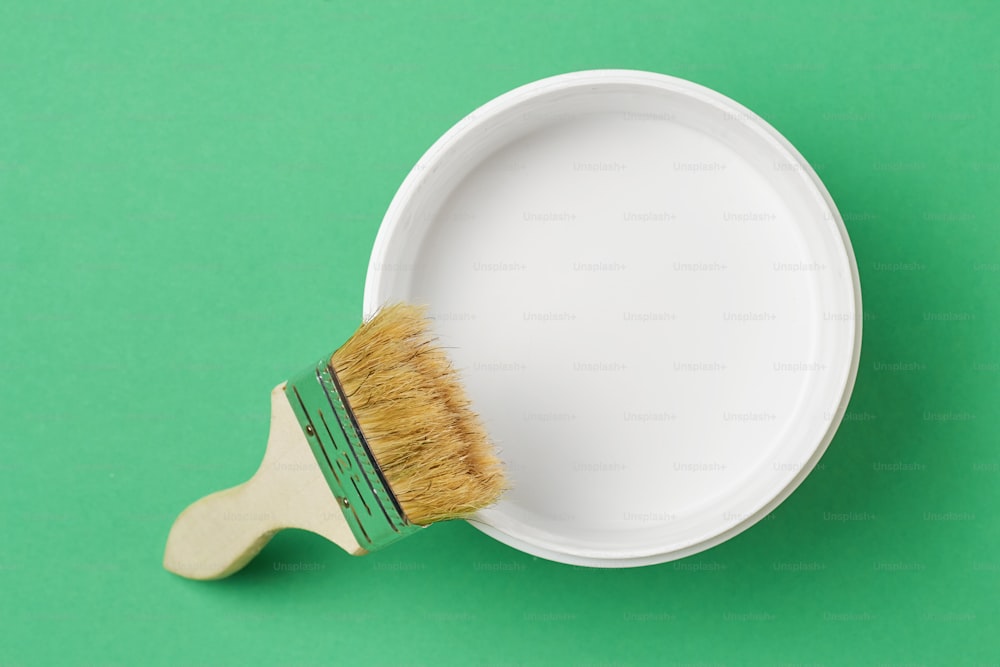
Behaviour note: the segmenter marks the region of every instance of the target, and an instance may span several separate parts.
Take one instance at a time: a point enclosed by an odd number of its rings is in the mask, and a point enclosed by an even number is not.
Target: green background
[[[1000,8],[993,2],[774,3],[715,2],[277,2],[36,2],[0,3],[0,399],[0,665],[445,665],[755,665],[1000,665],[1000,455],[998,451],[1000,234],[997,223],[1000,170]],[[717,548],[679,562],[631,570],[589,570],[550,563],[513,551],[461,522],[437,526],[382,552],[356,560],[310,533],[284,532],[241,574],[218,583],[190,583],[161,570],[162,549],[172,519],[189,501],[249,477],[265,447],[271,386],[350,335],[358,320],[368,255],[382,214],[409,168],[438,136],[475,107],[518,85],[552,74],[601,67],[643,68],[691,79],[733,97],[771,122],[813,163],[845,215],[858,259],[867,311],[861,369],[848,416],[819,468],[769,519]]]

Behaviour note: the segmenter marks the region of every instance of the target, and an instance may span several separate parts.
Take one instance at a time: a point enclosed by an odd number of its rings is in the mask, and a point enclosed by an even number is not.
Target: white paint
[[[794,148],[755,114],[718,93],[679,79],[634,71],[589,71],[549,78],[509,92],[469,115],[431,147],[402,185],[385,216],[372,255],[365,292],[366,313],[397,300],[429,304],[438,331],[508,467],[515,488],[472,522],[484,532],[522,551],[561,562],[604,567],[623,567],[668,561],[706,549],[754,524],[789,494],[817,463],[840,421],[856,374],[861,332],[860,288],[854,257],[840,215],[818,177]]]

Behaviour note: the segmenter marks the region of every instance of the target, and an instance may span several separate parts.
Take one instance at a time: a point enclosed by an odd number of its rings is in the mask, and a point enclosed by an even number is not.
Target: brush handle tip
[[[366,553],[353,534],[303,434],[285,393],[283,382],[271,394],[272,418],[267,450],[259,468],[252,478],[243,484],[204,497],[187,507],[174,522],[167,540],[163,564],[168,571],[190,579],[207,580],[223,578],[241,569],[260,552],[275,533],[283,528],[299,528],[320,534],[354,556]]]

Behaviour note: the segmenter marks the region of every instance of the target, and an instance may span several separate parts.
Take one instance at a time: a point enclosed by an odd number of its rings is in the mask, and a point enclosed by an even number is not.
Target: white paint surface
[[[686,81],[649,73],[607,70],[562,75],[517,89],[478,109],[439,140],[408,176],[386,214],[371,258],[365,296],[366,313],[397,300],[429,304],[437,329],[509,469],[514,487],[497,506],[481,513],[474,524],[495,538],[526,552],[562,562],[603,567],[642,565],[680,558],[721,542],[763,517],[798,485],[823,453],[841,419],[856,372],[860,343],[860,290],[855,262],[841,218],[827,192],[805,160],[772,127],[728,98]]]

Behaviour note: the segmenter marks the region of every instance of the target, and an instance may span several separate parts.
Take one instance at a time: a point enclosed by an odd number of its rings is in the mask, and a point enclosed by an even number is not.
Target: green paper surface
[[[1000,349],[1000,204],[1000,6],[993,2],[575,2],[115,1],[6,1],[0,5],[0,420],[0,665],[997,665],[1000,661]],[[632,570],[588,570],[538,560],[493,541],[463,522],[437,525],[371,556],[353,558],[304,531],[279,534],[244,572],[218,583],[187,582],[161,569],[163,545],[174,516],[199,496],[247,480],[264,454],[271,387],[350,335],[360,319],[364,273],[378,224],[396,188],[427,147],[466,113],[511,88],[551,74],[601,67],[644,69],[678,76],[717,89],[767,119],[810,160],[838,203],[854,243],[862,280],[866,320],[860,371],[847,418],[817,470],[767,520],[722,545],[679,562]]]

